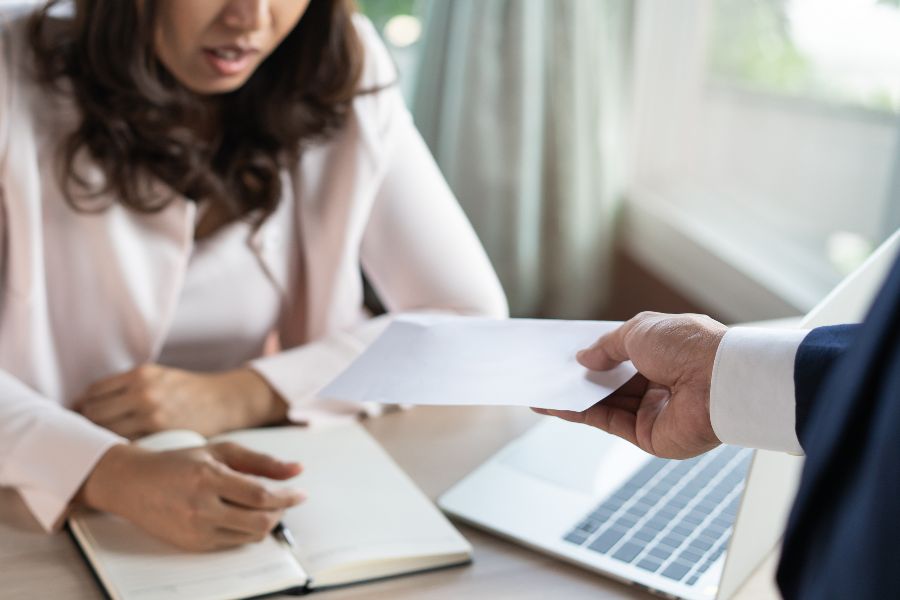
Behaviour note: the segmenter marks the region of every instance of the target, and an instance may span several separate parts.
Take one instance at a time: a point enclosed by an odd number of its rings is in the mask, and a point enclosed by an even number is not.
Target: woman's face
[[[217,94],[230,92],[242,86],[262,62],[292,30],[305,12],[310,0],[159,0],[155,37],[155,51],[160,61],[181,84],[197,94]]]

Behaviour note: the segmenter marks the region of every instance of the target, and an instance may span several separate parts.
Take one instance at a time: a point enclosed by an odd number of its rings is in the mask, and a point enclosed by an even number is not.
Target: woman
[[[395,85],[396,73],[371,24],[353,13],[352,0],[75,0],[73,19],[60,16],[55,2],[30,18],[10,18],[0,33],[0,475],[0,485],[15,487],[47,530],[58,524],[73,500],[117,514],[184,548],[205,549],[238,545],[267,535],[285,509],[302,500],[298,491],[269,489],[255,475],[284,480],[300,469],[231,444],[152,454],[126,441],[165,428],[190,428],[205,433],[285,421],[305,421],[336,405],[316,401],[315,394],[383,328],[386,320],[364,318],[360,265],[390,311],[429,310],[503,316],[505,299],[482,249],[417,134]],[[283,351],[264,355],[274,332]]]

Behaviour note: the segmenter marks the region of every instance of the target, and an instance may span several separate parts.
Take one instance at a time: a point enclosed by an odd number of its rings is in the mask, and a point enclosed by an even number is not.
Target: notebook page
[[[465,562],[472,550],[467,542],[362,427],[353,423],[308,429],[285,428],[236,432],[221,437],[282,458],[301,462],[304,466],[303,474],[285,484],[302,488],[309,496],[304,503],[288,511],[284,520],[300,547],[295,551],[315,587],[411,571],[431,557],[439,558],[437,565]]]
[[[186,552],[146,534],[127,521],[111,515],[99,513],[83,513],[69,522],[74,534],[81,539],[84,548],[96,571],[113,598],[144,600],[219,600],[253,596],[303,586],[307,577],[287,548],[271,536],[262,542],[222,551],[203,553]]]

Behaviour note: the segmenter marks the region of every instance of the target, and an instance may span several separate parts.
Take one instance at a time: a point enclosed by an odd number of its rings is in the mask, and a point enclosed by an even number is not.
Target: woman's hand
[[[286,419],[287,405],[261,377],[248,368],[220,373],[197,373],[151,364],[139,367],[131,371],[96,382],[75,402],[75,409],[93,422],[130,439],[168,429],[190,429],[207,436],[234,429],[257,426],[280,422]]]
[[[297,490],[267,486],[258,476],[281,480],[288,479],[300,473],[302,467],[297,463],[286,463],[232,443],[218,443],[204,447],[162,452],[152,452],[125,444],[114,446],[99,461],[79,493],[79,500],[90,507],[119,515],[155,536],[188,550],[203,551],[225,548],[262,540],[281,519],[284,510],[301,502],[305,497]]]

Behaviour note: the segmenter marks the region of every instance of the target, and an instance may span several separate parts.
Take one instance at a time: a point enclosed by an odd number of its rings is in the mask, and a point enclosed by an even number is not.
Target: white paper
[[[494,319],[466,317],[407,315],[397,318],[373,344],[337,378],[320,392],[321,397],[348,401],[422,405],[510,405],[582,411],[603,399],[631,378],[637,372],[629,361],[605,372],[589,371],[576,362],[575,354],[621,323],[613,322],[518,319]]]

